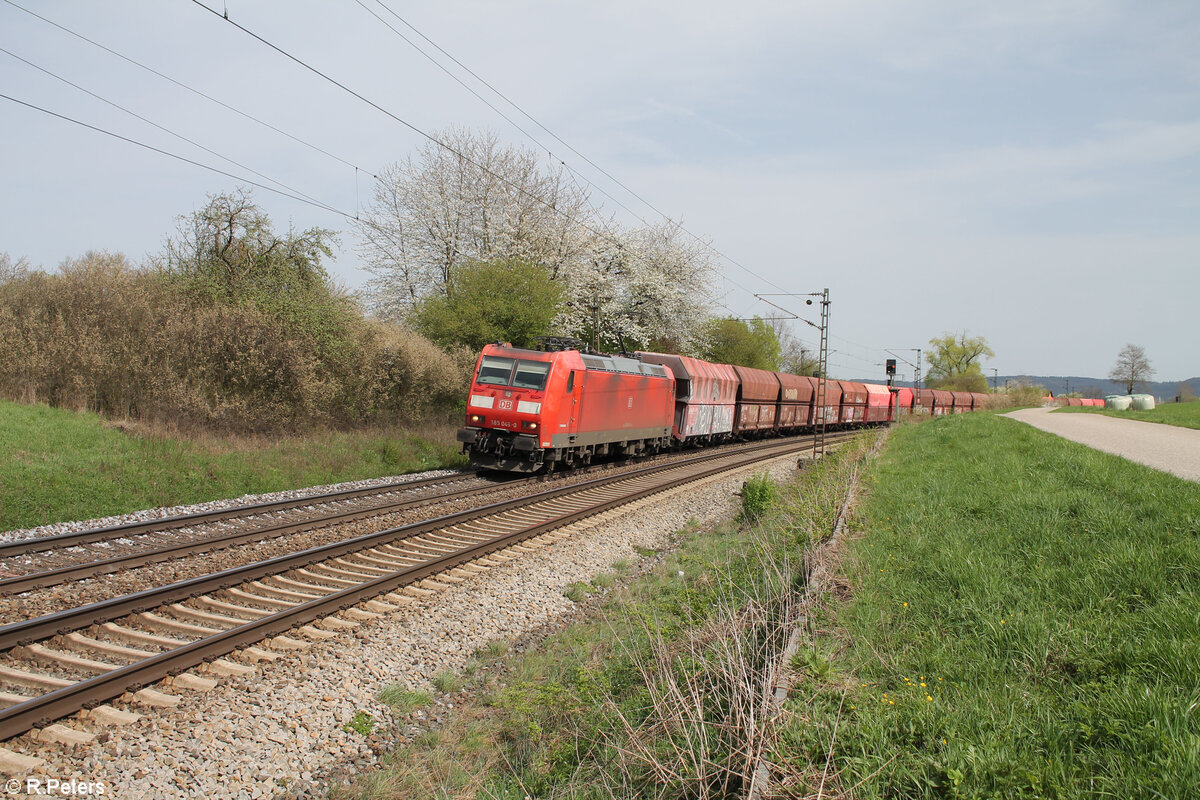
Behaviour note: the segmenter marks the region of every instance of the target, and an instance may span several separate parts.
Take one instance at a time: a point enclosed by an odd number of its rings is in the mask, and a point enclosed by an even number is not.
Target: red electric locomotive
[[[608,454],[635,454],[669,447],[673,424],[675,393],[675,378],[666,367],[623,357],[584,353],[576,349],[531,350],[498,344],[485,346],[478,360],[467,404],[466,427],[457,434],[472,462],[480,467],[525,472],[584,463]]]
[[[497,344],[485,347],[477,363],[467,406],[466,426],[457,433],[473,465],[523,473],[588,463],[604,455],[633,455],[680,446],[712,444],[731,439],[759,438],[809,430],[822,425],[844,428],[888,423],[909,412],[942,415],[982,408],[983,396],[971,393],[900,388],[894,391],[882,385],[819,379],[709,362],[671,354],[638,352],[634,358],[581,352],[575,340],[547,339],[542,350],[532,350]]]

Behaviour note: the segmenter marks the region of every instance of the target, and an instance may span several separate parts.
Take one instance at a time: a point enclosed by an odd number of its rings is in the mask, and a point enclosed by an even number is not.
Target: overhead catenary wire
[[[190,138],[157,123],[68,79],[45,68],[1,46],[0,52],[5,54],[108,105],[184,142],[200,149],[237,167],[247,171],[288,191],[301,198],[308,200],[314,206],[337,212],[333,207],[295,188],[216,151]]]
[[[0,93],[0,98],[111,137],[189,164],[248,184],[296,201],[338,214],[348,219],[354,219],[353,215],[329,205],[313,201],[277,188],[248,179],[192,159],[99,127],[6,94]]]
[[[7,4],[43,22],[160,78],[259,125],[326,156],[344,165],[366,173],[378,180],[378,176],[366,169],[319,146],[294,135],[263,120],[147,65],[44,16],[22,6],[12,0],[2,0]]]
[[[475,160],[464,153],[375,102],[312,65],[219,12],[199,0],[191,0],[191,2],[231,25],[262,44],[373,108],[394,121],[508,186],[531,200],[600,237],[619,245],[619,242],[603,231],[574,217]]]
[[[468,84],[388,22],[367,6],[363,0],[354,0],[357,4],[373,17],[433,64],[444,73],[492,110],[551,157],[555,161],[572,175],[583,181],[589,188],[594,189],[618,205],[636,219],[644,224],[649,225],[648,221],[619,199],[600,186],[589,180],[565,161],[546,145]],[[466,67],[462,67],[469,73],[498,95],[501,94]],[[457,64],[463,65],[435,44],[434,46]],[[378,3],[403,22],[404,20],[397,15],[382,3]],[[526,113],[525,116],[544,129],[547,130]],[[520,107],[515,105],[511,100],[503,98],[520,111]],[[670,217],[663,217],[670,221],[674,223]],[[430,40],[422,34],[426,41]],[[680,225],[680,230],[686,230]],[[559,139],[551,133],[554,138]]]

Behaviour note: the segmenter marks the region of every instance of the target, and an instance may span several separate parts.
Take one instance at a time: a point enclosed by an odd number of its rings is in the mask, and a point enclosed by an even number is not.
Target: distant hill
[[[1023,382],[1041,385],[1056,396],[1063,394],[1069,392],[1073,393],[1078,392],[1087,397],[1102,397],[1108,394],[1124,394],[1124,386],[1106,378],[1096,378],[1081,376],[1048,376],[1009,375],[997,377],[997,385],[1003,387],[1006,382],[1011,383]],[[1195,377],[1180,381],[1168,381],[1148,382],[1145,389],[1137,389],[1153,395],[1160,401],[1170,401],[1178,394],[1180,383],[1189,384],[1195,394],[1200,395],[1200,377]],[[851,380],[873,383],[886,383],[885,379],[875,378],[856,378]],[[896,381],[897,386],[912,386],[912,382]],[[987,385],[992,386],[993,380],[989,375]]]
[[[1044,386],[1056,396],[1067,392],[1069,387],[1069,392],[1079,392],[1088,397],[1102,397],[1108,394],[1125,394],[1125,385],[1105,378],[1093,378],[1081,376],[1001,376],[999,382],[1002,386],[1005,379],[1012,381],[1021,380]],[[1200,393],[1200,377],[1194,377],[1181,381],[1152,381],[1134,390],[1154,395],[1160,401],[1172,400],[1178,393],[1180,384],[1186,383],[1192,387],[1193,392]]]

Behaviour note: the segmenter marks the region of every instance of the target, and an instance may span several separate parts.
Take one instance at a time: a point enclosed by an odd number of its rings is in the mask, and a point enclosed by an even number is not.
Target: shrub
[[[743,485],[741,493],[742,501],[742,519],[750,521],[758,519],[770,509],[776,499],[777,491],[775,484],[766,473],[749,478]]]
[[[245,303],[218,303],[197,296],[193,282],[162,271],[134,268],[123,255],[91,252],[67,262],[55,273],[6,268],[0,275],[0,395],[22,402],[42,402],[78,410],[90,409],[114,418],[137,418],[177,425],[198,424],[233,430],[277,431],[312,422],[341,423],[416,421],[463,403],[474,355],[462,349],[445,352],[414,332],[365,318],[346,300],[340,298],[317,325],[311,317],[302,324],[271,309]]]

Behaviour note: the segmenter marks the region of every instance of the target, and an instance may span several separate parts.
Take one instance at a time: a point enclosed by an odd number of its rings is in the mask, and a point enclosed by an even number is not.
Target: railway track
[[[548,480],[575,479],[589,472],[611,468],[614,464],[600,464],[555,476],[510,477],[502,474],[485,477],[473,472],[326,493],[98,528],[45,537],[0,542],[0,598],[70,582],[257,542],[436,504],[460,500],[515,486],[529,485]],[[456,489],[466,482],[482,484]],[[411,496],[421,490],[429,493]]]
[[[0,627],[0,707],[0,741],[122,695],[149,705],[178,703],[178,697],[142,688],[166,677],[176,687],[207,688],[213,678],[186,672],[198,666],[208,675],[241,674],[253,668],[221,658],[239,649],[246,660],[272,659],[287,650],[298,650],[393,610],[556,539],[552,532],[575,521],[700,478],[809,448],[807,438],[770,443],[643,468],[374,533],[57,613]],[[120,722],[122,713],[106,705],[92,714]]]

